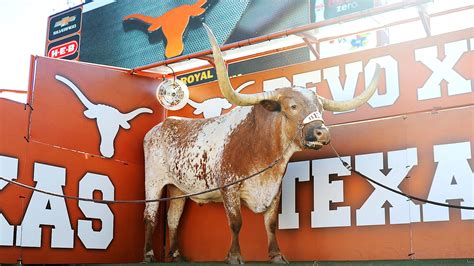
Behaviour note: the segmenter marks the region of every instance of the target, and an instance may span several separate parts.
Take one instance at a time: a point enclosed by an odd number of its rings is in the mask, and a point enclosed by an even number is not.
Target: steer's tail
[[[144,146],[145,151],[145,198],[148,200],[157,199],[161,198],[162,192],[166,184],[161,177],[165,174],[159,166],[161,166],[154,159],[158,157],[153,155],[154,148],[150,146],[152,142],[148,141],[146,136]],[[154,255],[152,243],[153,241],[153,236],[157,223],[157,217],[159,205],[159,202],[156,201],[152,202],[147,202],[145,205],[144,215],[145,229],[145,234],[144,257],[145,261],[149,262],[154,261]]]
[[[144,217],[145,229],[145,234],[144,257],[144,261],[149,262],[155,261],[152,243],[153,243],[153,234],[155,230],[157,223],[157,217],[159,205],[159,202],[147,202],[145,205]],[[150,187],[146,184],[145,188],[146,192],[146,200],[152,199],[156,199],[160,198],[163,190],[164,185],[154,186]]]

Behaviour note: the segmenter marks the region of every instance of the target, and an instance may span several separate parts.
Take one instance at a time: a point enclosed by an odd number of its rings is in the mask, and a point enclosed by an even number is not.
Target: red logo
[[[78,42],[74,40],[67,42],[51,48],[48,52],[48,57],[57,58],[62,58],[73,54],[77,52],[78,50]]]

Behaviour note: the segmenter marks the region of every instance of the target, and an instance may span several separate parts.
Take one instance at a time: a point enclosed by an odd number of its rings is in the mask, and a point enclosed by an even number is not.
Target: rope
[[[106,204],[137,204],[169,201],[179,199],[192,197],[227,188],[259,175],[272,168],[283,159],[283,157],[297,136],[298,130],[297,131],[280,156],[266,167],[248,176],[236,180],[227,184],[210,189],[198,192],[186,194],[174,197],[168,197],[156,199],[142,200],[104,200],[85,198],[74,196],[64,195],[43,190],[18,182],[4,178],[0,176],[0,180],[27,189],[37,192],[52,196],[71,200],[91,202]],[[352,168],[348,163],[343,160],[333,146],[329,144],[334,152],[346,169],[357,174],[367,180],[385,189],[409,199],[444,207],[451,208],[471,210],[474,210],[474,207],[468,206],[453,205],[429,200],[410,195],[394,189],[376,181],[369,177]],[[298,129],[301,129],[302,125],[298,124]]]
[[[412,200],[416,200],[422,202],[430,204],[449,208],[462,209],[470,210],[474,210],[474,206],[466,206],[454,205],[438,202],[420,198],[415,196],[410,195],[400,191],[394,189],[376,181],[365,175],[354,169],[346,162],[342,160],[342,159],[335,149],[332,145],[333,144],[329,144],[334,152],[346,169],[357,174],[367,180],[385,189],[397,194],[405,197]]]
[[[281,161],[293,142],[297,138],[297,131],[280,156],[266,167],[250,175],[236,180],[227,184],[210,189],[198,192],[186,194],[174,197],[168,197],[156,199],[140,200],[105,200],[86,198],[74,196],[60,194],[48,191],[43,190],[15,181],[0,176],[0,180],[4,181],[11,184],[30,190],[40,193],[56,197],[58,197],[70,200],[82,201],[98,203],[109,204],[138,204],[156,202],[161,202],[168,201],[196,196],[204,194],[218,190],[224,189],[237,184],[261,174],[272,168]],[[301,129],[301,123],[297,128]]]

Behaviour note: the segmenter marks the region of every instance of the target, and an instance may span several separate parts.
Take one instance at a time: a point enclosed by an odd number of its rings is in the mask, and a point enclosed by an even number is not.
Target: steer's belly
[[[199,204],[204,204],[212,202],[222,202],[222,199],[220,191],[212,191],[214,192],[210,192],[203,194],[191,197],[192,198],[190,199]]]
[[[205,179],[197,177],[196,175],[191,174],[186,176],[178,176],[174,179],[173,184],[178,188],[185,194],[193,194],[197,193],[197,195],[189,197],[194,201],[200,204],[211,202],[222,202],[221,192],[218,190],[207,192],[217,187],[216,182],[209,176]]]
[[[275,197],[278,193],[280,185],[280,183],[276,182],[265,182],[261,180],[255,179],[250,179],[246,181],[242,187],[241,192],[241,198],[244,204],[251,209],[254,213],[261,213],[266,211],[271,205]]]

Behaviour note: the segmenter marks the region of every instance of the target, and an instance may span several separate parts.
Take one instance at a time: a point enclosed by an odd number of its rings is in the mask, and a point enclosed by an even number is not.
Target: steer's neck
[[[284,134],[282,136],[282,122],[283,120],[280,112],[272,112],[267,110],[261,105],[256,105],[252,107],[252,115],[255,120],[255,125],[252,129],[255,136],[261,136],[261,138],[252,138],[256,146],[263,145],[267,150],[270,149],[274,152],[276,152],[284,148],[286,141]]]
[[[250,108],[247,116],[231,134],[228,141],[225,146],[224,159],[225,162],[231,162],[233,170],[238,172],[242,175],[255,172],[256,169],[263,169],[283,155],[283,160],[279,160],[285,165],[294,151],[294,144],[289,144],[290,138],[284,129],[285,125],[285,120],[281,112],[271,112],[267,110],[260,105],[256,105],[251,107],[237,107],[240,108]],[[236,112],[241,112],[242,110],[233,110]]]

